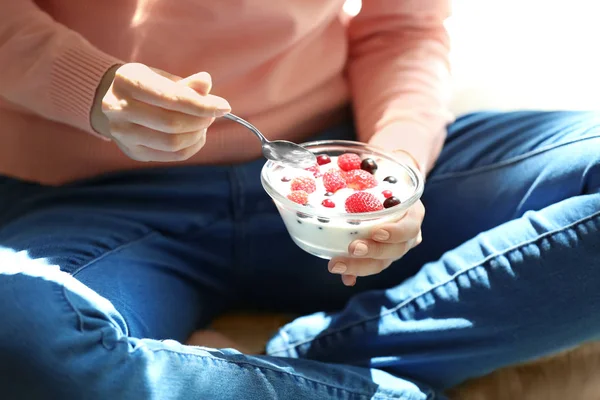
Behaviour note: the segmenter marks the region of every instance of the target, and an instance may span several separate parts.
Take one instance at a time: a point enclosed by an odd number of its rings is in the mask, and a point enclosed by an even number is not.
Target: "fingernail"
[[[388,240],[390,237],[390,235],[388,231],[382,230],[377,230],[374,235],[373,238],[375,240],[381,241]]]
[[[359,242],[355,247],[353,253],[353,255],[358,256],[363,256],[367,254],[368,252],[368,247],[365,243]]]
[[[331,273],[338,274],[343,274],[347,269],[347,265],[341,262],[338,262],[334,264],[334,265],[330,270]]]
[[[342,281],[345,286],[353,287],[356,283],[356,278],[355,276],[347,275],[342,275]]]
[[[215,109],[214,112],[214,117],[221,117],[229,113],[230,113],[231,110],[227,110]]]
[[[196,74],[196,78],[200,80],[204,80],[205,82],[213,84],[212,83],[212,78],[210,74],[207,72],[203,71]]]
[[[214,105],[215,109],[214,113],[216,117],[219,117],[231,112],[231,107],[229,103],[224,99],[223,98],[215,97],[213,101],[214,101]]]

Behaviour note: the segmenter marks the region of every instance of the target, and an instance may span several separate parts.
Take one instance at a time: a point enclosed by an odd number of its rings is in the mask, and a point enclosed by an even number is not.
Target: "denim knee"
[[[103,311],[103,307],[110,309],[110,303],[99,296],[88,298],[88,291],[94,293],[57,267],[30,260],[19,254],[7,255],[0,251],[0,361],[0,386],[7,399],[77,398],[77,394],[86,393],[91,395],[85,398],[102,398],[94,396],[94,382],[104,379],[98,371],[96,361],[106,358],[106,354],[119,343],[127,345],[122,323],[117,316]]]

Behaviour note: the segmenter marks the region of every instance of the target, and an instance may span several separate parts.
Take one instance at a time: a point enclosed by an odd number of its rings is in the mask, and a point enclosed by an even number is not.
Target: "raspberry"
[[[342,172],[338,170],[332,169],[326,172],[323,177],[323,183],[324,187],[327,192],[334,193],[338,190],[342,188],[346,187],[346,180]]]
[[[313,178],[307,177],[300,177],[294,178],[291,182],[291,191],[298,191],[302,190],[309,194],[315,192],[316,188],[316,184]]]
[[[321,171],[320,173],[319,165],[315,165],[304,169],[307,171],[312,172],[313,176],[316,178],[322,176]]]
[[[376,187],[378,183],[374,176],[368,172],[360,169],[347,171],[345,175],[347,187],[352,188],[356,190],[363,190]]]
[[[302,190],[298,190],[290,193],[287,197],[290,200],[294,202],[302,205],[306,205],[308,202],[308,194],[306,191]]]
[[[382,204],[373,194],[366,192],[358,192],[353,194],[347,198],[345,204],[345,208],[348,213],[359,213],[377,211],[381,210],[384,208]]]
[[[353,170],[360,169],[361,162],[361,158],[356,154],[352,153],[347,153],[340,155],[337,161],[338,165],[342,170],[347,171]]]
[[[331,200],[330,199],[326,199],[322,201],[322,206],[326,207],[327,208],[333,208],[335,207],[335,203]]]
[[[320,154],[322,155],[317,156],[317,161],[318,165],[323,165],[327,164],[331,162],[331,160],[329,156],[325,154]]]

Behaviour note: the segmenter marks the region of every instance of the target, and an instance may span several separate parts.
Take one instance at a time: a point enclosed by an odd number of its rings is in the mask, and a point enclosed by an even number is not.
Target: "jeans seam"
[[[124,249],[132,245],[137,244],[146,240],[154,237],[161,234],[161,232],[154,230],[148,230],[146,233],[139,237],[132,240],[127,241],[95,257],[79,267],[73,272],[70,274],[74,277],[83,270],[87,268],[106,257]],[[193,235],[211,228],[215,224],[223,220],[224,219],[216,219],[199,230],[198,230],[193,233],[188,233],[185,235],[172,235],[171,237],[176,240],[183,236]]]
[[[533,239],[527,240],[512,246],[502,251],[488,256],[479,262],[461,270],[455,273],[449,278],[420,293],[415,295],[383,313],[381,313],[367,317],[332,331],[317,335],[312,338],[289,344],[285,347],[275,350],[269,351],[269,355],[284,352],[310,342],[323,339],[330,336],[337,334],[355,327],[391,314],[409,305],[421,297],[430,293],[436,289],[456,280],[459,276],[463,275],[469,271],[484,265],[494,259],[505,255],[525,246],[535,243],[543,239],[557,234],[580,225],[586,222],[594,219],[600,216],[600,210],[590,215],[582,218],[567,225],[542,234]]]
[[[373,395],[372,394],[348,390],[349,389],[327,383],[311,378],[285,371],[265,366],[260,366],[248,361],[238,361],[219,358],[212,356],[201,355],[169,349],[151,349],[145,346],[149,350],[155,353],[162,352],[171,353],[188,357],[208,359],[219,362],[230,364],[234,364],[243,367],[248,367],[257,368],[260,370],[266,370],[283,375],[289,376],[293,378],[300,378],[312,383],[351,394],[371,399]],[[405,400],[411,400],[414,396],[406,397],[403,393],[400,397],[393,395],[381,394],[377,394],[378,398],[384,399]],[[428,395],[431,394],[431,390],[427,389]],[[136,350],[140,350],[139,346]]]
[[[427,183],[460,177],[462,177],[489,171],[517,163],[532,157],[558,148],[564,146],[580,142],[587,140],[600,138],[600,135],[594,135],[592,136],[587,136],[558,143],[527,152],[511,158],[483,166],[467,170],[445,173],[428,178]]]
[[[95,257],[81,266],[71,273],[71,276],[75,278],[82,271],[92,266],[99,261],[124,249],[160,235],[159,231],[150,230],[141,236],[135,239],[127,241]],[[128,333],[131,331],[127,320],[123,317],[123,322]],[[217,219],[202,229],[205,230],[221,220]],[[144,329],[149,330],[149,329],[141,318],[140,323],[142,324]],[[81,323],[81,315],[76,311],[80,319],[80,325]],[[73,309],[73,304],[69,303]],[[173,238],[177,240],[177,237]]]
[[[64,299],[71,309],[75,314],[77,319],[78,329],[79,332],[84,332],[85,330],[84,323],[84,319],[82,314],[69,298],[66,287],[61,286],[62,290],[61,289],[63,299]],[[108,346],[105,342],[104,333],[101,334],[102,339],[99,343],[107,350],[112,350],[115,348]],[[107,321],[107,324],[111,325],[115,330],[122,330],[118,326],[114,326],[110,321]],[[117,340],[117,342],[123,342],[126,337],[127,336],[123,336],[122,339]]]
[[[78,274],[83,270],[89,267],[99,261],[105,258],[132,245],[137,244],[155,236],[159,233],[155,231],[151,231],[138,238],[131,240],[119,245],[118,246],[103,253],[89,261],[84,264],[75,270],[71,275],[74,277]]]
[[[89,261],[75,270],[71,275],[74,278],[82,271],[93,265],[97,262],[115,253],[135,244],[137,244],[153,237],[158,233],[154,231],[151,231],[136,239],[128,241],[112,249],[105,252]],[[81,314],[73,304],[68,300],[68,296],[63,287],[63,293],[69,304],[78,316],[79,322],[79,330],[83,332],[83,319]],[[124,317],[123,322],[127,331],[130,332],[130,328]],[[143,321],[141,321],[147,331],[148,328]],[[103,347],[109,349],[102,340]]]
[[[84,330],[83,325],[83,319],[81,314],[77,308],[76,308],[67,295],[65,287],[63,285],[57,284],[57,285],[56,289],[60,297],[64,298],[63,299],[67,304],[71,310],[75,313],[77,321],[78,329],[80,332]]]

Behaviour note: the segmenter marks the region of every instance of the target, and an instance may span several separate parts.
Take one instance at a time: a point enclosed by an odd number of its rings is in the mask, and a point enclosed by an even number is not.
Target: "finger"
[[[142,145],[151,149],[174,152],[187,148],[202,140],[202,136],[206,134],[206,129],[196,131],[177,134],[171,134],[158,131],[140,125],[129,123],[123,124],[111,125],[110,129],[112,136],[120,142],[132,146]]]
[[[378,274],[385,269],[391,264],[391,260],[360,259],[340,258],[334,258],[328,263],[328,268],[331,273],[343,275],[366,276]]]
[[[411,218],[407,219],[403,219],[397,222],[382,225],[374,229],[371,236],[373,240],[380,243],[389,244],[403,243],[416,237],[419,233],[422,221]]]
[[[105,114],[112,123],[124,123],[129,122],[149,128],[158,131],[168,133],[181,133],[198,131],[207,128],[215,120],[211,117],[198,117],[170,110],[160,108],[136,100],[122,101],[116,105],[112,103],[102,107]]]
[[[414,240],[414,238],[406,242],[398,243],[381,243],[370,240],[357,240],[351,243],[348,248],[349,254],[354,258],[391,259],[398,259],[405,255],[412,247]]]
[[[137,64],[128,64],[118,69],[114,79],[113,89],[123,97],[130,97],[142,102],[158,107],[187,114],[203,117],[221,116],[231,111],[231,107],[225,99],[211,95],[203,96],[188,86],[175,82],[145,66],[141,67]]]
[[[419,231],[419,233],[414,241],[414,246],[413,244],[412,248],[419,246],[422,242],[423,238],[422,237],[422,231]]]
[[[343,275],[342,274],[341,279],[344,285],[349,286],[353,286],[356,284],[357,278],[356,276],[352,275]]]
[[[375,228],[371,233],[371,238],[377,242],[386,243],[400,243],[405,242],[414,238],[419,234],[424,216],[424,208],[419,201],[415,206],[411,207],[402,219],[395,222],[383,224]]]
[[[204,96],[208,95],[212,88],[212,79],[211,75],[206,72],[201,72],[190,76],[178,82],[187,86]]]
[[[138,161],[147,162],[174,162],[187,160],[197,153],[205,144],[205,134],[200,141],[189,147],[175,152],[168,152],[149,148],[142,145],[130,147],[118,142],[116,142],[120,149],[131,158]]]

